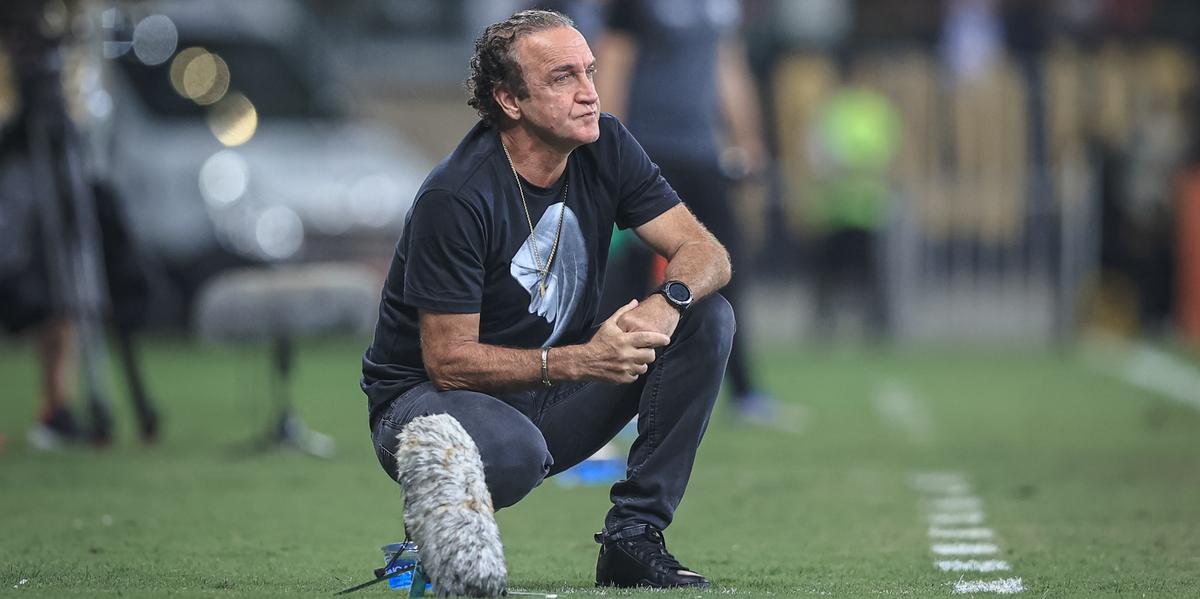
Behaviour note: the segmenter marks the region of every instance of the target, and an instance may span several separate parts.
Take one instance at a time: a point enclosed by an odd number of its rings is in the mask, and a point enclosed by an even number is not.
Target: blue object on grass
[[[384,553],[385,565],[391,564],[386,573],[391,573],[418,563],[419,559],[419,553],[417,544],[412,542],[394,543],[386,545],[381,548]],[[414,570],[408,571],[388,579],[388,586],[393,589],[410,589],[412,585]],[[401,557],[392,564],[392,559],[399,552]],[[431,584],[427,583],[426,590],[431,590]]]
[[[561,485],[570,486],[608,485],[614,483],[624,475],[626,468],[626,462],[624,458],[591,458],[580,463],[559,474],[555,478]]]

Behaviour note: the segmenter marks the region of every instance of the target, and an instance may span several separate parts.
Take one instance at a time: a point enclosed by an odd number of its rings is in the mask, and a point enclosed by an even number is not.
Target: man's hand
[[[647,330],[629,331],[623,330],[618,324],[624,318],[633,313],[639,305],[636,299],[618,310],[602,324],[589,342],[584,347],[588,356],[584,378],[601,381],[625,384],[634,382],[641,375],[648,371],[648,365],[656,359],[654,348],[666,346],[670,341],[670,336],[660,332]]]
[[[633,308],[623,312],[624,308],[613,315],[619,317],[617,324],[625,332],[645,331],[659,332],[669,338],[673,335],[681,316],[679,311],[668,303],[660,293],[655,293]]]

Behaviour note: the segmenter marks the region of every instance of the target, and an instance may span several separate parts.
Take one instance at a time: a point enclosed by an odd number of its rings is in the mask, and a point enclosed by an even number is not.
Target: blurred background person
[[[813,211],[809,218],[813,226],[815,239],[814,264],[815,328],[820,338],[827,341],[834,338],[842,306],[848,304],[858,307],[863,315],[865,337],[876,341],[891,336],[891,322],[884,256],[884,237],[892,209],[891,202],[894,192],[888,178],[888,172],[900,140],[901,126],[898,114],[887,97],[846,73],[846,83],[834,92],[819,109],[812,129]]]
[[[733,0],[611,0],[604,9],[606,27],[597,44],[597,83],[602,109],[621,118],[699,220],[727,247],[733,261],[736,276],[724,291],[741,321],[726,373],[736,414],[744,420],[766,423],[778,416],[777,403],[758,387],[747,351],[749,334],[746,300],[743,296],[748,268],[741,235],[732,207],[731,187],[736,179],[762,174],[768,157],[762,136],[759,100],[739,32],[741,5]],[[634,298],[642,298],[661,281],[661,265],[647,248],[629,235],[614,236],[613,253],[605,280],[605,310],[610,311]]]

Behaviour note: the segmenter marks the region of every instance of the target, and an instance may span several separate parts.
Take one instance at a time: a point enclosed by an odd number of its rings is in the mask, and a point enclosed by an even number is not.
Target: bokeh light
[[[208,115],[208,122],[210,129],[220,142],[227,146],[237,146],[245,143],[251,139],[257,128],[257,112],[250,100],[240,93],[234,92],[212,106]]]
[[[230,84],[230,76],[228,68],[225,62],[220,56],[210,53],[205,53],[190,61],[185,70],[183,78],[184,88],[188,97],[194,100],[198,105],[209,105],[215,103],[224,97]]]
[[[189,97],[184,85],[184,74],[191,61],[199,56],[207,53],[206,49],[199,47],[189,47],[176,54],[170,65],[169,74],[170,83],[175,91],[180,95],[184,97]]]
[[[181,96],[191,99],[201,105],[209,105],[220,101],[227,93],[230,83],[230,74],[226,63],[221,57],[198,47],[190,47],[177,54],[170,67],[170,79],[172,86]]]
[[[135,27],[132,40],[132,45],[135,55],[145,64],[151,66],[161,64],[170,58],[174,52],[178,43],[178,31],[172,20],[165,15],[155,14],[142,19]]]
[[[105,119],[112,113],[113,105],[113,101],[111,95],[106,91],[102,89],[98,89],[93,91],[86,96],[86,104],[88,112],[96,119]]]
[[[249,181],[249,168],[243,156],[238,151],[226,149],[218,152],[209,157],[200,169],[199,180],[200,188],[207,202],[214,207],[222,207],[238,201],[246,192]]]
[[[286,206],[277,205],[266,209],[259,214],[255,224],[255,239],[260,249],[265,256],[275,259],[284,259],[296,253],[302,245],[303,237],[303,226],[301,220],[294,210]]]
[[[103,10],[101,14],[101,26],[108,36],[114,36],[119,35],[119,29],[125,24],[125,15],[118,9],[114,7]],[[104,58],[117,58],[127,53],[132,46],[133,42],[113,39],[105,39],[102,43],[102,54]]]

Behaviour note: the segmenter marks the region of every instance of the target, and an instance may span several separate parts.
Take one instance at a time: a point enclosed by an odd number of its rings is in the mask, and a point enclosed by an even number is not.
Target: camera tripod
[[[112,416],[108,396],[108,365],[104,331],[109,314],[111,296],[106,273],[99,214],[93,187],[85,172],[84,141],[68,115],[61,87],[63,39],[49,36],[37,24],[41,0],[21,3],[0,26],[0,34],[10,48],[22,97],[21,125],[25,132],[37,227],[42,244],[51,313],[68,318],[77,327],[85,396],[88,408],[90,441],[102,445],[112,441]],[[159,427],[159,416],[147,396],[136,356],[131,324],[123,319],[112,319],[115,339],[143,441],[155,441]]]

